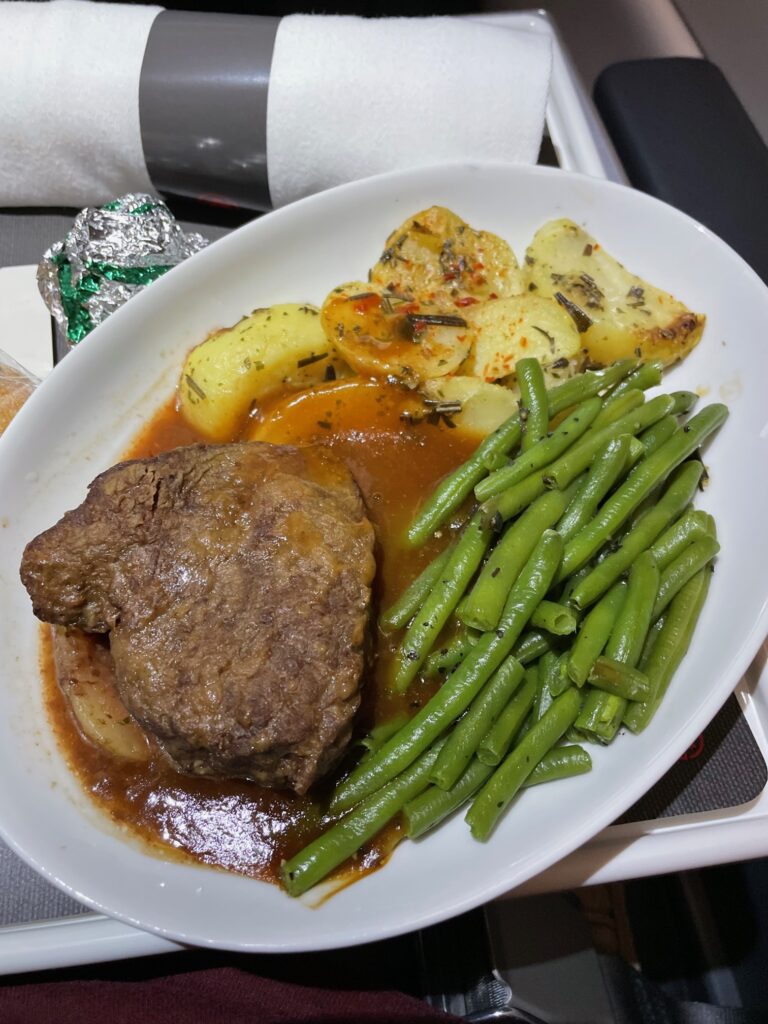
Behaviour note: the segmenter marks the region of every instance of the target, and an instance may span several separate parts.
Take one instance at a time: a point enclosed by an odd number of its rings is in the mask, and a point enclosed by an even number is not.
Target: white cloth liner
[[[162,7],[66,0],[47,2],[4,2],[0,5],[0,206],[69,205],[78,207],[105,202],[129,191],[154,192],[144,160],[139,120],[139,83],[142,60],[152,23]]]
[[[373,19],[344,16],[293,15],[283,19],[277,33],[268,95],[267,148],[270,191],[274,206],[282,206],[301,197],[341,183],[392,169],[476,159],[535,163],[541,142],[551,67],[551,41],[546,36],[446,17]]]
[[[278,28],[268,98],[267,131],[268,175],[273,204],[279,206],[331,186],[387,170],[470,159],[535,163],[542,136],[551,65],[551,42],[543,35],[444,17],[376,19],[296,15],[284,18]],[[70,0],[31,1],[0,2],[0,206],[94,205],[130,191],[154,192],[144,160],[139,115],[139,83],[146,42],[160,7]]]

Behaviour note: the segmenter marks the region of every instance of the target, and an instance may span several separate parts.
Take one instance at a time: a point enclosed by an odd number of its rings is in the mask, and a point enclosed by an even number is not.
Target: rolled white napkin
[[[535,163],[542,137],[551,66],[551,46],[549,37],[445,17],[374,19],[340,16],[295,15],[284,18],[278,28],[270,78],[267,120],[267,149],[270,192],[275,207],[329,187],[392,169],[474,159]]]
[[[53,0],[49,2],[0,2],[0,205],[84,205],[102,203],[128,191],[154,191],[144,160],[139,119],[139,84],[142,61],[151,25],[162,8],[112,3],[97,4],[78,0]]]
[[[273,205],[279,206],[316,191],[385,170],[469,159],[535,162],[541,140],[551,64],[549,37],[451,18],[377,19],[296,15],[282,20],[277,31],[268,92],[266,139],[268,174]],[[0,2],[0,206],[100,204],[126,192],[153,192],[142,145],[139,98],[142,63],[152,25],[161,8],[74,0],[11,2]],[[180,60],[184,71],[175,87],[183,90],[196,69]],[[254,124],[253,147],[264,146],[264,125]],[[226,45],[217,56],[226,71]],[[222,141],[226,141],[227,124],[221,124]]]

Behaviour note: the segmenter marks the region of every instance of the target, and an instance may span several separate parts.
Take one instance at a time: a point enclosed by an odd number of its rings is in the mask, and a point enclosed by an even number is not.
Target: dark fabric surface
[[[364,1024],[388,1024],[392,1022],[455,1022],[460,1019],[432,1009],[413,997],[394,991],[379,992],[310,988],[258,977],[230,966],[167,976],[139,982],[99,980],[25,984],[0,989],[0,1024],[80,1024],[91,1021],[103,1021],[115,1024],[207,1024],[221,1021],[227,1024],[335,1024],[345,1022]]]
[[[667,995],[661,987],[648,979],[618,957],[612,956],[601,956],[600,961],[616,1024],[766,1024],[766,1010],[752,1010],[739,1007],[718,1006],[701,1002],[676,1000]]]
[[[651,820],[685,814],[698,813],[742,805],[756,798],[765,787],[768,776],[768,768],[735,697],[731,696],[705,731],[661,780],[620,818],[617,823]]]

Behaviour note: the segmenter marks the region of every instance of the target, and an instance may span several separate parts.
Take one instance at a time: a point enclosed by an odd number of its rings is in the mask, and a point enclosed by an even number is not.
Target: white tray
[[[612,826],[576,852],[508,896],[560,890],[768,855],[768,789],[748,805],[712,812]],[[93,913],[0,928],[0,974],[70,966],[180,950],[178,945]],[[550,99],[547,110],[547,128],[561,167],[617,181],[625,180],[613,150],[576,75],[554,27],[545,12],[486,14],[480,20],[530,32],[549,34],[553,41],[553,66]],[[40,355],[50,344],[46,319],[36,317],[37,330],[33,329],[28,313],[34,305],[34,268],[0,269],[0,307],[4,307],[3,346],[22,363],[32,357],[40,373]],[[768,648],[766,644],[735,692],[763,755],[768,760]],[[15,313],[17,321],[12,331],[5,321]]]

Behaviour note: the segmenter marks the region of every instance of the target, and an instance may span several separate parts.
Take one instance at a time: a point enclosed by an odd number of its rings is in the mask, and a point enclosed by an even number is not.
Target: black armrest
[[[686,58],[665,58],[621,63],[607,68],[598,78],[594,92],[595,101],[632,185],[668,202],[696,218],[727,241],[768,283],[768,149],[719,68],[706,60]]]

